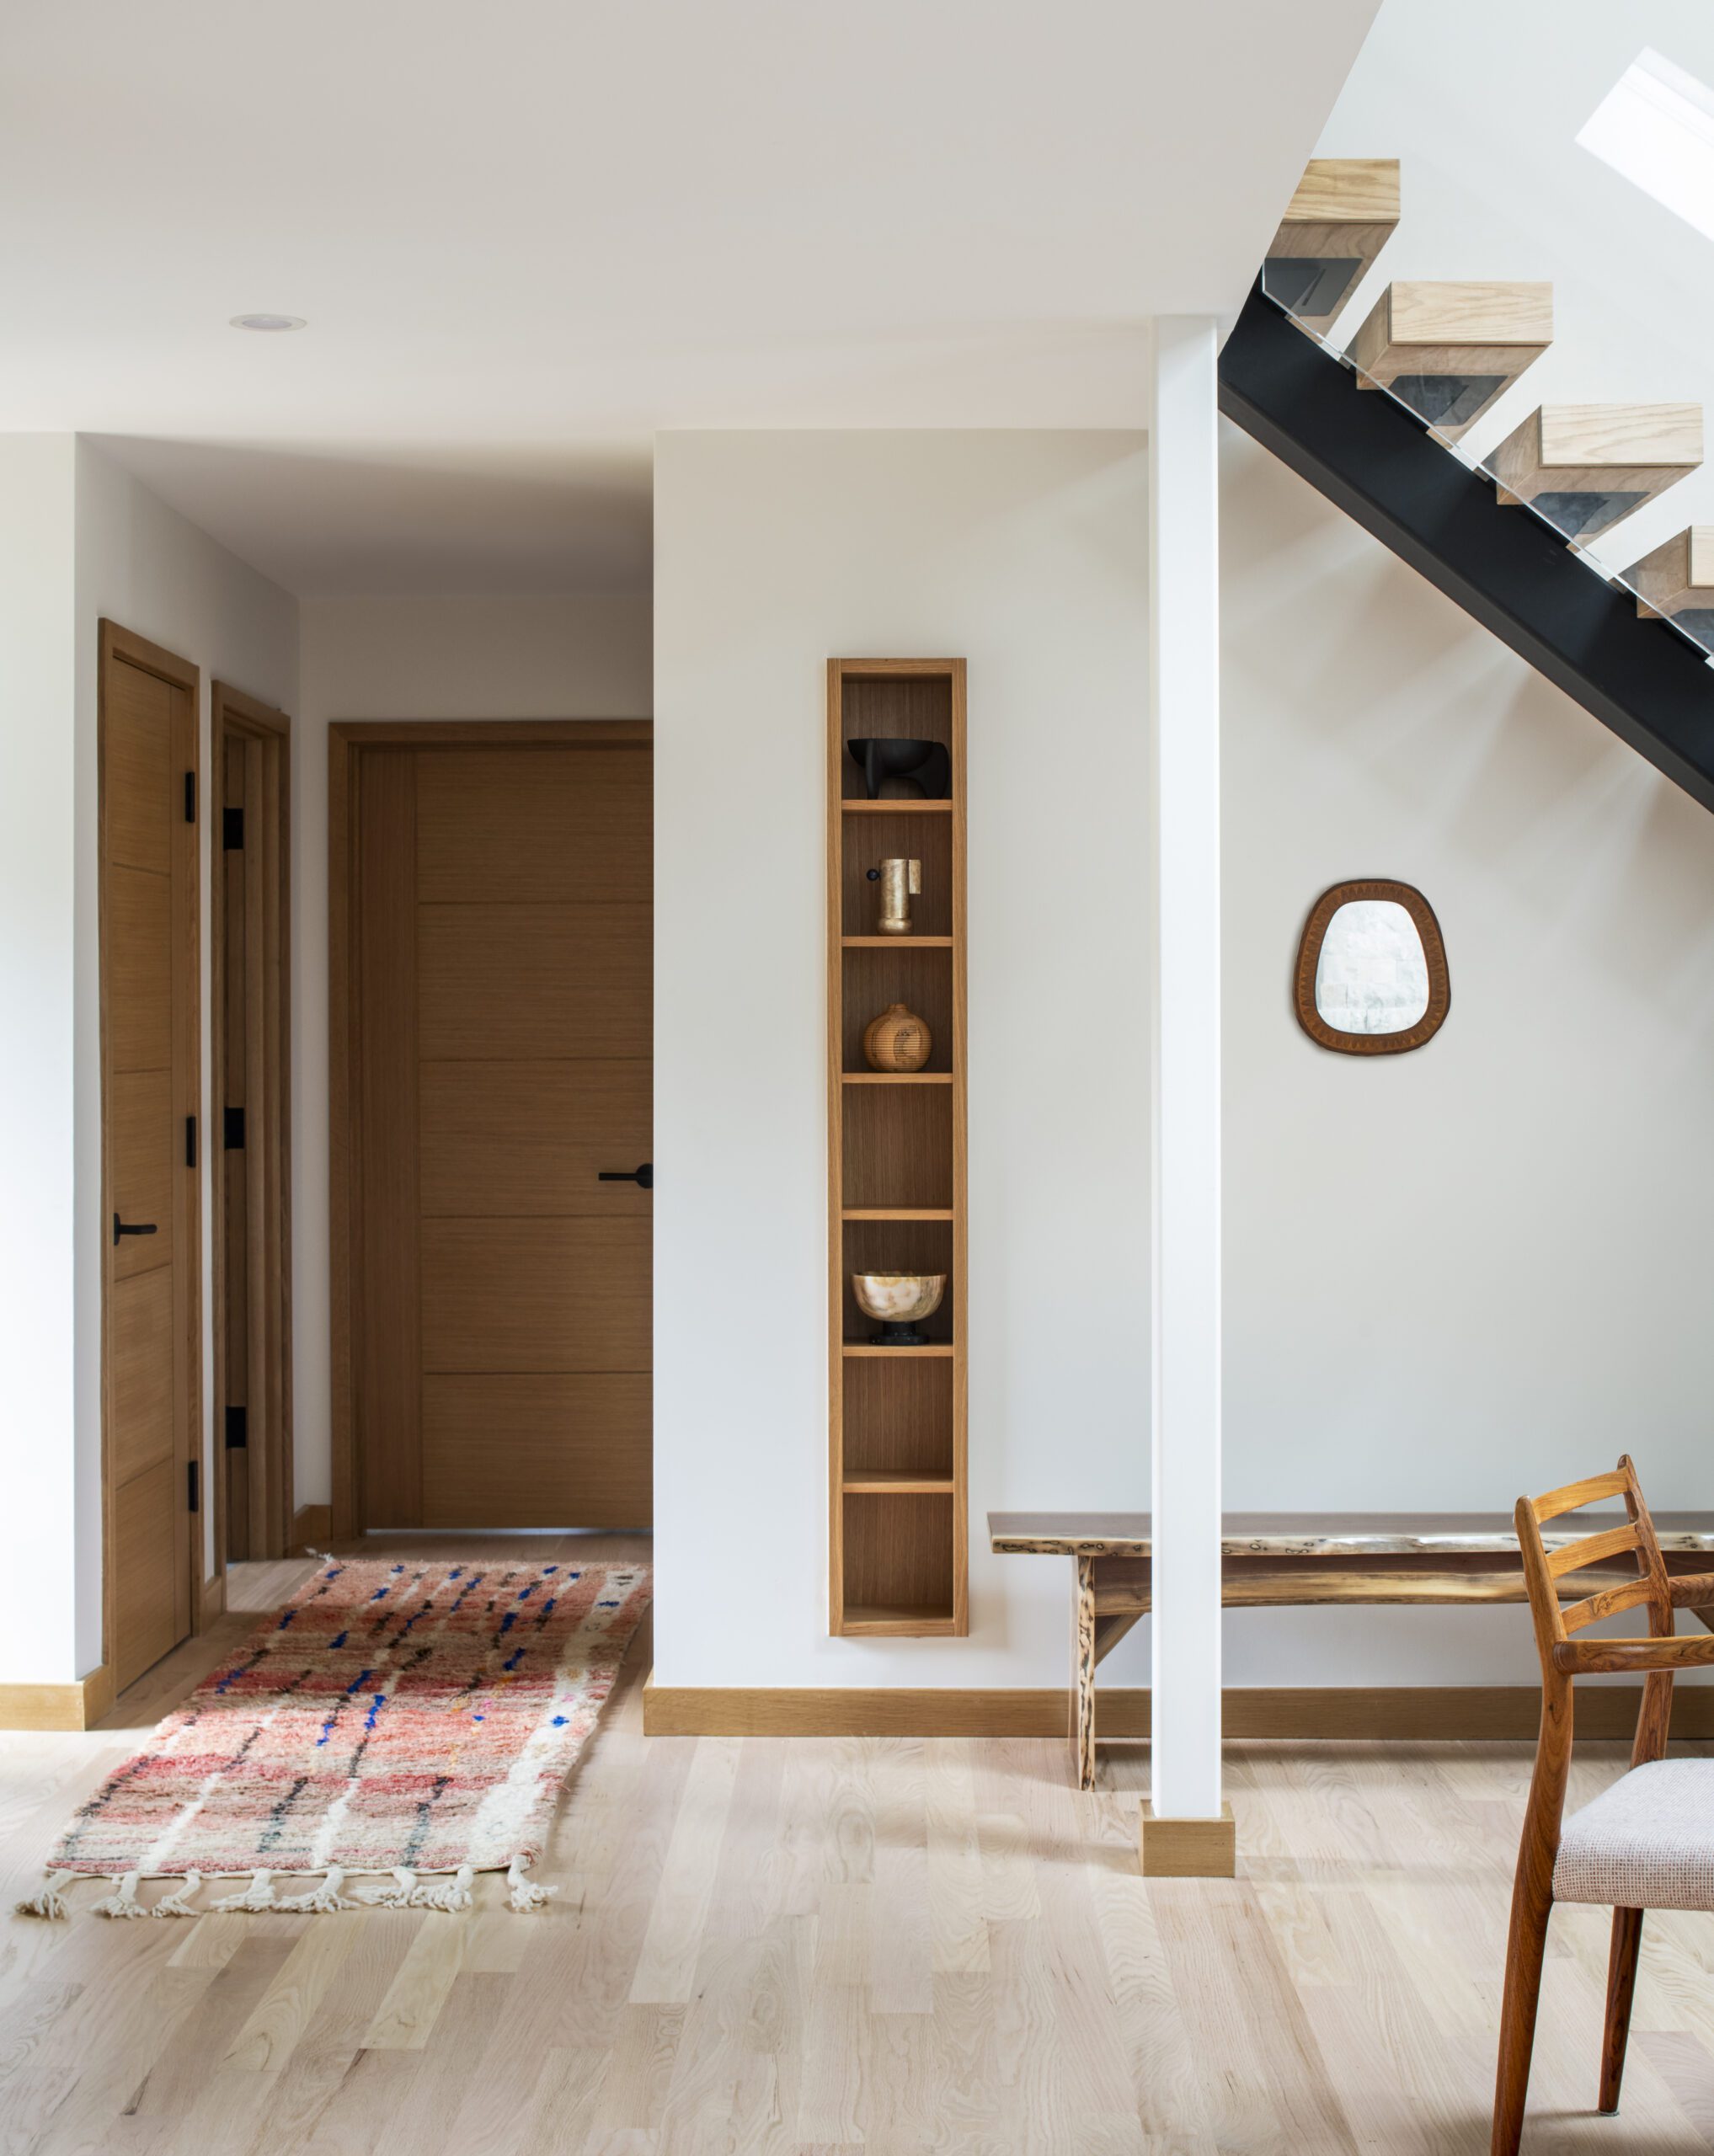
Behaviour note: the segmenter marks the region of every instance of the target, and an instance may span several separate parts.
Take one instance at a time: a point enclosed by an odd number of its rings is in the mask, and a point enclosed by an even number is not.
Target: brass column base
[[[1145,1877],[1233,1878],[1236,1869],[1235,1823],[1230,1802],[1224,1803],[1219,1818],[1159,1817],[1149,1799],[1141,1803],[1139,1842],[1142,1874]]]

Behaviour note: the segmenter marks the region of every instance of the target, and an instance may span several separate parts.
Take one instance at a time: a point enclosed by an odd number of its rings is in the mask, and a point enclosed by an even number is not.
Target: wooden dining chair
[[[1675,1610],[1714,1603],[1714,1575],[1669,1577],[1631,1459],[1622,1456],[1615,1470],[1517,1503],[1515,1518],[1542,1673],[1542,1716],[1517,1867],[1508,1940],[1492,2143],[1492,2156],[1516,2156],[1524,2119],[1548,1920],[1555,1901],[1611,1905],[1614,1910],[1599,2099],[1601,2112],[1617,2111],[1645,1908],[1714,1910],[1714,1759],[1665,1759],[1675,1671],[1714,1664],[1714,1636],[1674,1637]],[[1594,1673],[1641,1673],[1644,1681],[1630,1769],[1610,1788],[1567,1819],[1562,1817],[1573,1740],[1573,1679]],[[1549,1550],[1541,1527],[1587,1505],[1621,1498],[1627,1522]],[[1561,1606],[1567,1577],[1634,1552],[1637,1574]],[[1646,1607],[1648,1636],[1575,1641],[1569,1636],[1602,1617]]]

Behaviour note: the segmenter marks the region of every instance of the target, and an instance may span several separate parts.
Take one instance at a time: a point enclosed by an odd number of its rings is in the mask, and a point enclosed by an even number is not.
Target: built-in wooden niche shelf
[[[964,970],[964,669],[963,660],[846,659],[829,662],[828,880],[830,1102],[830,1629],[836,1636],[955,1636],[968,1632],[966,1464]],[[920,1323],[922,1346],[878,1345],[878,1323],[858,1310],[849,1281],[857,1272],[945,1273],[948,1286],[938,1310]],[[881,799],[868,799],[866,773],[846,744],[860,739],[935,742],[947,753],[946,798],[917,798],[909,782],[884,781]],[[874,1072],[862,1054],[864,1028],[891,1004],[903,1002],[928,1024],[933,1049],[920,1072]],[[908,936],[879,933],[880,886],[868,873],[901,857],[922,863]]]

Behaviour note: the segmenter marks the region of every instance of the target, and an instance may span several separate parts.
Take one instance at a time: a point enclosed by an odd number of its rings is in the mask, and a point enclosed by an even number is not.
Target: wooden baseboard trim
[[[110,1666],[104,1664],[81,1680],[63,1684],[0,1684],[0,1730],[37,1732],[81,1732],[93,1727],[113,1706],[116,1694]]]
[[[864,1736],[941,1736],[979,1737],[1065,1737],[1068,1694],[1060,1689],[727,1689],[662,1687],[650,1680],[644,1688],[644,1730],[649,1735]],[[1540,1723],[1540,1694],[1534,1686],[1373,1688],[1233,1688],[1224,1694],[1224,1730],[1226,1738],[1298,1738],[1339,1741],[1534,1740]],[[1641,1692],[1636,1686],[1589,1686],[1579,1693],[1576,1710],[1577,1733],[1589,1738],[1628,1739],[1634,1732]],[[1114,1689],[1097,1694],[1099,1740],[1146,1738],[1150,1726],[1150,1694],[1145,1689]],[[1673,1735],[1686,1741],[1714,1739],[1714,1687],[1679,1684],[1674,1703]]]
[[[329,1504],[312,1504],[298,1508],[293,1515],[289,1554],[298,1555],[307,1549],[324,1550],[332,1539],[332,1512]]]
[[[1156,1815],[1150,1799],[1141,1803],[1139,1836],[1140,1858],[1143,1876],[1161,1878],[1232,1878],[1236,1873],[1236,1835],[1231,1802],[1224,1803],[1219,1818],[1163,1817]]]

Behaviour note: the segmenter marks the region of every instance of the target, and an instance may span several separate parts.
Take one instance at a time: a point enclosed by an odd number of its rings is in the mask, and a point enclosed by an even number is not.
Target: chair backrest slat
[[[1555,1579],[1612,1556],[1640,1549],[1639,1531],[1635,1523],[1628,1522],[1624,1525],[1603,1531],[1546,1551],[1546,1564],[1549,1576]]]
[[[1586,1478],[1529,1501],[1538,1523],[1545,1523],[1570,1511],[1577,1510],[1607,1497],[1626,1494],[1629,1479],[1622,1470],[1616,1470]]]
[[[1571,1633],[1600,1620],[1632,1609],[1649,1601],[1655,1591],[1653,1582],[1645,1576],[1593,1593],[1578,1601],[1561,1606],[1561,1621],[1565,1632]]]
[[[1671,1584],[1650,1515],[1629,1456],[1621,1456],[1615,1470],[1571,1483],[1536,1499],[1519,1499],[1514,1515],[1543,1677],[1544,1714],[1535,1785],[1556,1833],[1572,1741],[1572,1680],[1557,1665],[1555,1653],[1571,1633],[1621,1611],[1647,1605],[1651,1637],[1670,1636],[1675,1626]],[[1673,1677],[1669,1672],[1647,1677],[1632,1752],[1633,1764],[1663,1756],[1669,1732]],[[1542,1523],[1615,1497],[1622,1497],[1627,1520],[1551,1550],[1543,1543]],[[1561,1607],[1561,1583],[1571,1575],[1628,1552],[1635,1556],[1636,1579],[1584,1583],[1591,1591]]]

